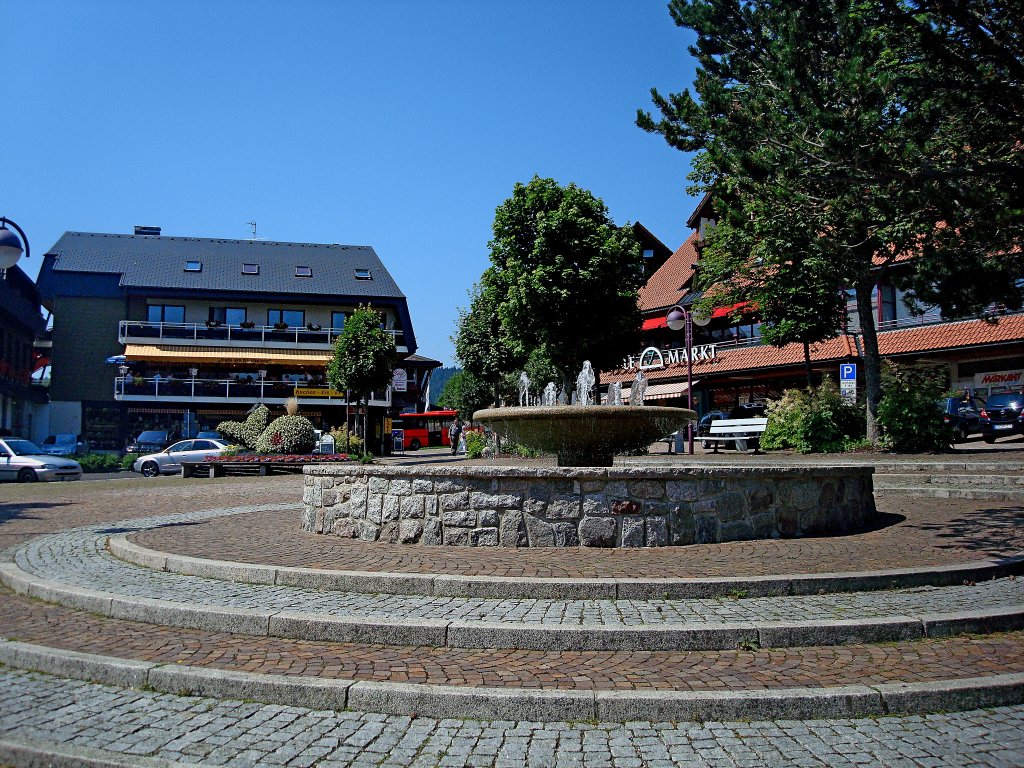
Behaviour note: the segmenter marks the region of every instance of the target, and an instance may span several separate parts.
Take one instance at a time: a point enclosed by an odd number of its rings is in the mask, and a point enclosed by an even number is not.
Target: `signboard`
[[[392,429],[391,432],[393,444],[392,448],[393,452],[404,452],[404,429]],[[386,421],[390,422],[390,418]]]
[[[848,363],[839,365],[840,381],[840,392],[841,396],[850,401],[856,401],[857,395],[857,365],[852,363]]]
[[[344,393],[328,388],[295,387],[294,393],[296,397],[309,397],[313,398],[322,397],[331,397],[344,398]]]
[[[1018,389],[1024,382],[1024,370],[1012,370],[1010,371],[989,372],[975,375],[974,380],[975,390],[983,388],[999,388],[991,390],[993,394],[1011,389]]]
[[[393,374],[392,389],[397,392],[407,392],[407,371],[403,368],[395,368]]]
[[[384,430],[386,433],[393,432],[393,419],[390,417],[384,417]]]
[[[626,369],[655,370],[664,368],[668,365],[687,362],[687,351],[683,348],[676,348],[668,350],[662,350],[656,347],[648,347],[642,351],[638,357],[630,356],[625,359],[622,367]],[[716,359],[716,344],[710,344],[691,347],[690,354],[693,363],[708,362]]]

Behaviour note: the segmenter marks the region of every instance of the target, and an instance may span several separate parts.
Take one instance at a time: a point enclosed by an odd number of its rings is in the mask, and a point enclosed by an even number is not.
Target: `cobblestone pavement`
[[[891,768],[934,766],[1019,767],[1024,761],[1024,706],[939,715],[807,721],[672,723],[545,723],[502,721],[440,720],[348,712],[333,712],[120,689],[11,670],[0,670],[0,736],[14,740],[34,740],[60,744],[65,749],[97,749],[128,756],[148,756],[176,762],[207,765],[426,768],[449,766],[568,768],[668,768],[672,766],[887,766]]]
[[[607,600],[497,599],[329,592],[286,586],[250,585],[150,570],[112,558],[104,549],[107,536],[131,528],[176,524],[255,510],[251,506],[231,509],[158,516],[43,535],[18,547],[14,560],[22,570],[60,583],[127,596],[169,600],[213,608],[254,609],[267,612],[285,611],[397,621],[423,619],[447,621],[498,622],[526,625],[597,625],[609,627],[664,627],[713,623],[833,620],[959,612],[1020,605],[1024,600],[1024,579],[1007,578],[960,586],[919,588],[881,592],[728,599]],[[286,514],[299,514],[281,504],[259,506]]]
[[[51,647],[150,662],[180,664],[255,673],[458,686],[590,690],[722,690],[861,685],[895,682],[923,682],[1024,672],[1024,631],[979,637],[897,642],[878,645],[845,645],[752,650],[676,651],[549,651],[502,649],[474,649],[310,641],[166,627],[103,617],[18,596],[0,589],[0,636]]]
[[[273,512],[260,512],[237,518],[216,518],[192,525],[156,528],[132,535],[134,542],[159,551],[220,560],[342,570],[552,578],[689,578],[857,571],[949,565],[1012,555],[1024,551],[1024,507],[1008,503],[925,499],[889,497],[877,502],[883,515],[878,528],[844,536],[738,542],[687,546],[683,557],[677,548],[617,549],[576,548],[569,559],[563,552],[542,548],[476,548],[471,558],[454,548],[406,546],[319,535],[300,530],[295,516]]]

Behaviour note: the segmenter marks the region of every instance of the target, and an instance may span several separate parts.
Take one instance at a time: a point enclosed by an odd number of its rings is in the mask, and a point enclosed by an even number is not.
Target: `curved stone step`
[[[0,566],[0,578],[17,592],[107,615],[178,626],[311,639],[469,647],[564,649],[647,649],[730,648],[746,642],[775,647],[935,637],[957,632],[1014,629],[1024,620],[1024,583],[1010,578],[969,585],[881,593],[790,596],[761,598],[668,600],[586,600],[446,598],[409,595],[373,595],[225,582],[143,569],[112,558],[103,548],[107,537],[125,531],[119,525],[75,529],[34,539],[13,551],[14,562]],[[133,525],[156,525],[208,516],[196,514],[134,521]]]
[[[0,762],[17,765],[166,767],[186,764],[297,765],[403,764],[416,768],[444,764],[487,766],[555,765],[593,752],[624,765],[715,764],[775,764],[828,765],[877,763],[894,766],[985,764],[990,751],[1002,765],[1024,749],[1024,706],[1008,706],[927,716],[888,716],[870,719],[840,716],[812,723],[781,719],[756,721],[657,722],[543,722],[531,717],[516,718],[516,708],[496,719],[462,720],[356,712],[334,712],[153,691],[127,692],[122,688],[8,670],[0,672],[0,706],[18,717],[0,720]]]
[[[898,589],[925,586],[948,586],[1024,573],[1024,554],[1005,558],[992,558],[969,563],[917,568],[896,568],[868,571],[705,578],[596,578],[588,579],[486,576],[360,571],[266,565],[216,560],[163,552],[131,542],[126,533],[109,537],[108,549],[114,557],[132,564],[161,571],[252,584],[297,586],[310,589],[364,593],[379,593],[451,597],[579,599],[673,599],[757,597]]]
[[[1013,502],[1024,502],[1024,488],[1018,489],[1011,489],[1003,487],[989,488],[973,486],[969,487],[944,487],[940,485],[930,484],[915,485],[908,484],[891,486],[883,485],[877,485],[874,490],[875,497],[894,496],[906,496],[920,498],[958,499]]]

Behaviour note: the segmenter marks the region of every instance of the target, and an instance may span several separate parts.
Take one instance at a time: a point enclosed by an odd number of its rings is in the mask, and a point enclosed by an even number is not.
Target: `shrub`
[[[882,388],[883,394],[878,407],[878,420],[881,428],[883,445],[890,450],[898,452],[935,452],[949,449],[953,441],[952,427],[944,423],[943,413],[936,404],[945,394],[945,373],[941,368],[929,367],[913,368],[899,366],[886,360],[882,373]]]
[[[769,403],[767,413],[768,421],[766,429],[760,440],[761,447],[770,450],[791,448],[802,453],[837,452],[850,449],[863,438],[865,429],[863,412],[860,408],[844,399],[833,381],[827,379],[809,393],[798,390],[787,390],[781,399]]]
[[[260,404],[251,411],[244,422],[230,421],[223,421],[218,424],[217,431],[230,441],[251,449],[256,447],[257,440],[267,427],[270,416],[270,410],[265,406]]]
[[[465,436],[466,452],[467,458],[471,458],[476,459],[482,456],[487,445],[487,440],[482,432],[473,430],[475,431],[467,431]]]
[[[135,461],[139,458],[141,454],[135,453],[126,453],[121,459],[121,468],[127,470],[132,470]]]
[[[348,452],[355,455],[361,454],[364,449],[364,443],[363,439],[354,434],[349,435],[347,425],[332,429],[330,433],[335,438],[335,452],[346,452],[346,436],[348,436]]]
[[[307,418],[300,416],[289,416],[285,415],[277,418],[266,428],[256,441],[255,448],[259,453],[276,453],[299,454],[310,453],[316,444],[316,438],[313,425]]]
[[[122,458],[116,454],[97,453],[93,453],[78,457],[76,459],[82,467],[83,472],[91,473],[120,471],[123,467]],[[133,454],[132,457],[132,463],[137,456]]]

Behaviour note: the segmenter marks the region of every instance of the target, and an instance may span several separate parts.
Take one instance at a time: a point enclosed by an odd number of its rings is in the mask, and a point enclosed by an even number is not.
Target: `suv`
[[[997,437],[1024,434],[1024,392],[1014,392],[991,395],[980,413],[981,432],[986,443],[993,443]]]
[[[161,451],[169,445],[171,441],[169,432],[165,430],[148,430],[140,433],[137,437],[130,441],[126,449],[126,453],[135,453],[142,454],[155,453]]]
[[[978,398],[946,397],[938,402],[939,407],[943,414],[944,423],[952,429],[955,442],[962,442],[967,440],[971,434],[981,433],[981,414],[985,406]]]

